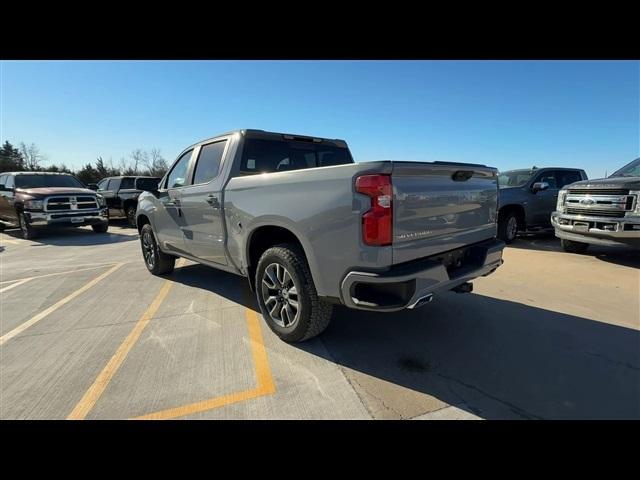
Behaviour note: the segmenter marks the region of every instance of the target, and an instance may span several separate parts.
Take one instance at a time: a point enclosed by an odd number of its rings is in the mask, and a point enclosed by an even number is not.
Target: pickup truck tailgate
[[[492,238],[496,236],[497,184],[497,169],[479,165],[438,162],[393,162],[392,179],[394,193],[393,208],[393,264],[398,264],[448,251]]]

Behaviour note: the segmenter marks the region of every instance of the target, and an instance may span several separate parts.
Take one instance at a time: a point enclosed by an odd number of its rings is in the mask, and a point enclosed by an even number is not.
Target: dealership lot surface
[[[393,314],[375,314],[336,308],[330,328],[318,339],[294,346],[283,343],[264,325],[244,279],[182,260],[174,273],[163,278],[150,276],[142,262],[136,230],[114,223],[107,234],[94,234],[89,228],[49,232],[33,242],[19,238],[17,229],[0,233],[0,419],[208,418],[213,419],[405,419],[640,418],[640,255],[631,251],[593,248],[585,256],[563,253],[554,237],[524,238],[505,250],[505,263],[494,275],[474,281],[474,294],[446,294],[421,309]]]

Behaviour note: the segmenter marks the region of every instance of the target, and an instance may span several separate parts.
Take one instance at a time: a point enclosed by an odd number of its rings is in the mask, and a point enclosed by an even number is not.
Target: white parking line
[[[61,272],[58,272],[36,276],[28,277],[22,279],[18,279],[8,280],[0,282],[0,286],[9,283],[15,282],[21,280],[25,280],[25,281],[47,277],[52,276],[65,274],[72,273],[89,270],[97,269],[109,266],[114,264],[117,262],[112,262],[110,263],[102,264],[86,268],[77,269],[73,270],[69,270]],[[124,264],[129,262],[123,262]],[[1,294],[3,290],[0,290]]]
[[[124,263],[118,263],[111,268],[68,296],[62,299],[56,303],[17,327],[1,337],[0,338],[0,345],[3,345],[5,342],[18,335],[33,325],[58,309],[92,287],[124,265]]]
[[[25,279],[14,281],[15,283],[6,287],[0,289],[0,294],[12,289],[27,282],[33,278],[25,278]]]

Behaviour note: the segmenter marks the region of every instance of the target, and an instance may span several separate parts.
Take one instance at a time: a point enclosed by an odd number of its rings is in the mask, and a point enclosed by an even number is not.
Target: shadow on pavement
[[[34,247],[44,245],[69,246],[85,246],[100,245],[138,240],[138,236],[136,231],[131,228],[131,234],[125,234],[117,233],[111,230],[105,233],[96,233],[90,228],[79,227],[77,228],[69,227],[71,228],[60,228],[42,229],[37,237],[29,242],[35,242],[30,246]],[[16,228],[3,230],[3,233],[7,236],[22,240],[22,236],[20,230]]]
[[[320,338],[294,346],[353,370],[431,396],[487,419],[619,419],[640,419],[640,331],[476,294],[461,295],[450,293],[442,296],[433,303],[415,311],[381,314],[357,311],[336,307],[331,324]],[[210,291],[257,311],[257,306],[244,278],[199,265],[188,265],[169,277],[181,283]]]
[[[584,253],[579,255],[591,256],[603,261],[614,264],[636,268],[640,268],[640,251],[623,246],[619,247],[609,247],[594,245],[590,245],[588,250]],[[560,239],[553,236],[529,236],[517,238],[508,248],[556,252],[562,253],[566,255],[578,255],[572,253],[564,252],[560,243]]]

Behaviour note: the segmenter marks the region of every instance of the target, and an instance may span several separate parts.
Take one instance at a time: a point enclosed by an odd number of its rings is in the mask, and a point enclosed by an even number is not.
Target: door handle
[[[215,195],[211,194],[207,196],[206,201],[208,203],[213,207],[215,208],[219,208],[220,204],[218,199]]]

